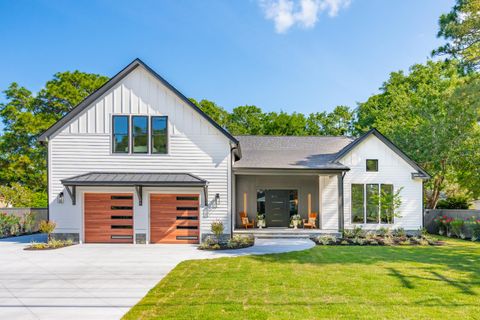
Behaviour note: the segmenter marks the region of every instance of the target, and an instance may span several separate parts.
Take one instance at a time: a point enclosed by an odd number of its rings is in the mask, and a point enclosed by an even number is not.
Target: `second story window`
[[[113,116],[113,153],[129,153],[129,116]]]
[[[148,116],[132,116],[132,153],[148,153]]]
[[[163,116],[151,116],[151,154],[164,154],[168,153],[168,124],[167,117]]]

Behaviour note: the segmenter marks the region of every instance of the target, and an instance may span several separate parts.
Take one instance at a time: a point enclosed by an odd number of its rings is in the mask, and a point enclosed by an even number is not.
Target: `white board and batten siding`
[[[339,161],[350,168],[344,178],[344,206],[345,228],[350,229],[356,225],[360,225],[365,229],[376,229],[383,226],[394,228],[403,228],[407,230],[415,231],[422,227],[423,207],[423,191],[421,179],[412,179],[412,173],[418,171],[375,136],[371,135],[354,148]],[[394,217],[394,225],[374,224],[351,224],[351,184],[368,184],[370,183],[379,184],[392,184],[395,192],[401,188],[403,188],[400,194],[402,201],[399,211],[400,217]],[[366,159],[378,159],[378,172],[366,172]]]
[[[223,221],[226,230],[230,230],[229,214],[231,207],[230,198],[231,164],[230,142],[228,138],[142,67],[138,67],[68,123],[49,140],[49,184],[50,218],[57,223],[56,233],[79,233],[82,239],[82,207],[83,191],[88,189],[77,188],[77,205],[72,206],[70,198],[60,181],[66,178],[90,172],[176,172],[192,173],[209,182],[209,204],[214,202],[215,194],[219,193],[220,201],[214,206],[202,209],[200,233],[209,232],[211,222],[217,220]],[[169,142],[168,154],[160,155],[120,154],[112,154],[112,115],[157,115],[168,116]],[[138,198],[135,202],[139,216],[135,216],[135,232],[145,232],[148,228],[148,192],[144,192],[143,207],[137,208]],[[57,195],[63,191],[66,199],[63,204],[57,203]],[[120,188],[98,188],[88,190],[115,192]],[[200,187],[196,190],[185,190],[185,192],[197,192],[203,197]]]

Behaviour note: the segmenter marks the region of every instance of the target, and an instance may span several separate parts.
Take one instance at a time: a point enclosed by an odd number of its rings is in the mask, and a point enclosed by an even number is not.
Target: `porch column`
[[[344,228],[344,187],[343,183],[344,173],[340,173],[337,175],[338,195],[338,228],[340,232],[343,232]]]

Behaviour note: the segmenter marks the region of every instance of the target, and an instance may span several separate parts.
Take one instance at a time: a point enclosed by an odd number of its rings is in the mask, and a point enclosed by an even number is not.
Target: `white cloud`
[[[260,5],[264,12],[267,19],[274,21],[276,33],[284,33],[293,26],[297,25],[304,28],[313,28],[318,20],[320,13],[326,11],[330,17],[336,16],[341,9],[347,8],[350,4],[352,0],[259,0]]]

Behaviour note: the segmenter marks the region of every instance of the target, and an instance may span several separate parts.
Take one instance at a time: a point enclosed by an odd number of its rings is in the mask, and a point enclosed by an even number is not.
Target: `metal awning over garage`
[[[76,205],[76,187],[81,186],[100,186],[117,187],[134,186],[139,200],[139,205],[142,205],[143,191],[143,187],[203,187],[205,202],[208,202],[208,182],[190,173],[108,173],[92,172],[61,180],[72,200],[72,204]]]

